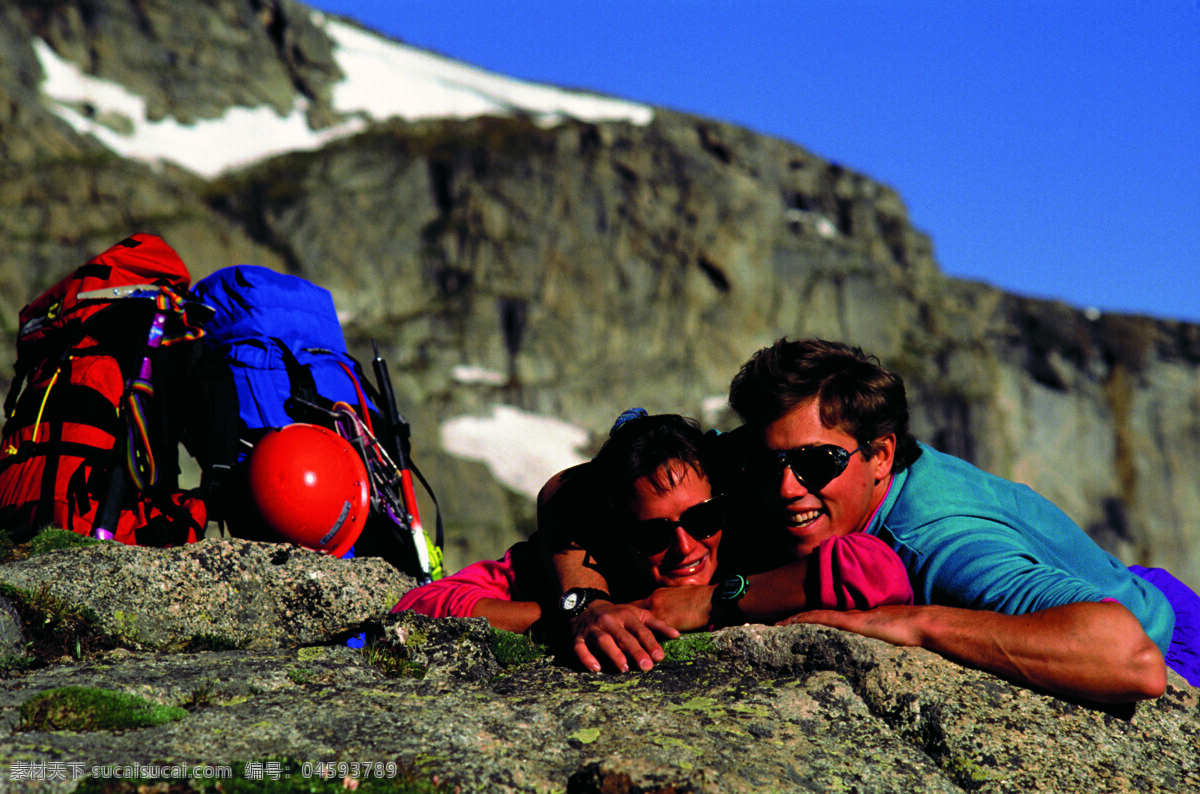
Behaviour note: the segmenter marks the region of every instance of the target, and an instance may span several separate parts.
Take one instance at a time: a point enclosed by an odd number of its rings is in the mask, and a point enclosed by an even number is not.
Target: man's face
[[[655,587],[709,584],[717,569],[717,550],[721,536],[720,530],[710,537],[698,540],[678,524],[673,527],[669,545],[662,551],[651,554],[636,554],[638,563],[635,567],[643,578],[649,579]],[[710,499],[713,495],[708,479],[690,466],[679,463],[672,468],[676,484],[661,494],[649,478],[641,478],[634,483],[634,491],[629,505],[634,522],[654,519],[668,519],[676,522],[685,511]],[[667,482],[661,469],[658,475],[658,483]]]
[[[773,517],[786,549],[797,559],[807,556],[825,539],[861,530],[886,491],[895,444],[894,435],[877,440],[875,445],[850,456],[845,470],[817,491],[810,491],[789,466],[784,466],[776,481],[760,483],[774,501]],[[850,452],[861,446],[856,439],[839,428],[825,427],[820,420],[819,402],[815,399],[795,407],[765,428],[763,440],[767,449],[778,452],[800,448],[831,444]]]

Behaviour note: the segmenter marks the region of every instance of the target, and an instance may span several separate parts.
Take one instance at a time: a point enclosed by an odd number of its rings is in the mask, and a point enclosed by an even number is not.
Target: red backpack
[[[0,527],[19,543],[48,525],[136,545],[176,545],[203,537],[204,503],[178,491],[178,442],[182,418],[165,409],[185,372],[187,347],[201,335],[202,307],[184,301],[191,275],[177,253],[159,237],[136,233],[94,258],[25,307],[19,317],[16,375],[4,404],[6,420],[0,445]]]

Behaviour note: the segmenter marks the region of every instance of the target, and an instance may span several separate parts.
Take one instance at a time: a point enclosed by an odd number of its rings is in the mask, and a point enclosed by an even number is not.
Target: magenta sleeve
[[[808,591],[816,595],[818,602],[808,605],[811,609],[862,610],[890,604],[913,604],[913,593],[906,569],[897,554],[885,543],[875,536],[859,532],[843,536],[834,536],[822,542],[814,553],[815,559],[809,573],[819,579]]]
[[[481,561],[468,566],[455,574],[416,588],[406,593],[392,609],[393,613],[405,610],[411,610],[433,617],[470,617],[473,609],[479,600],[487,598],[509,601],[514,600],[517,593],[511,549],[498,561]]]

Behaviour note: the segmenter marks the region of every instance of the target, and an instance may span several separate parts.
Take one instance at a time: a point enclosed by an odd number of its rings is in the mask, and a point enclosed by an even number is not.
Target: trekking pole
[[[410,536],[417,559],[418,570],[416,576],[419,584],[425,584],[433,580],[433,565],[423,529],[416,511],[415,498],[410,478],[406,489],[404,480],[407,473],[392,458],[385,447],[349,404],[342,402],[334,403],[332,411],[296,396],[296,403],[311,412],[327,417],[332,423],[336,431],[362,459],[370,481],[371,502],[372,510],[382,515],[403,533]]]
[[[385,440],[392,449],[396,466],[400,475],[400,494],[407,513],[402,523],[410,529],[424,578],[431,581],[433,572],[426,546],[427,538],[422,523],[413,483],[412,468],[408,455],[408,449],[411,432],[409,423],[399,412],[386,361],[380,355],[377,343],[373,337],[372,341],[373,353],[372,365],[378,386],[380,410],[385,421],[387,433]],[[437,517],[436,545],[440,548],[443,542],[440,511]]]

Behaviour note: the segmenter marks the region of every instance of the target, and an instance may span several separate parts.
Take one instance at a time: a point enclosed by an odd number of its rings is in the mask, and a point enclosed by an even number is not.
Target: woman
[[[554,524],[568,519],[586,537],[590,561],[607,573],[608,592],[575,590],[560,599],[550,596],[550,583],[534,540],[514,544],[501,560],[475,563],[456,574],[408,592],[392,611],[410,609],[433,616],[485,617],[495,627],[523,633],[546,616],[573,617],[591,599],[622,603],[645,597],[658,588],[686,585],[708,585],[722,579],[718,574],[718,555],[723,532],[737,530],[726,521],[731,506],[721,491],[717,468],[712,465],[711,441],[692,420],[675,415],[649,415],[639,408],[620,415],[605,444],[587,467],[587,477],[573,477],[574,469],[556,476],[544,487],[539,499],[539,513],[551,502],[579,510],[580,515],[555,516]],[[912,592],[897,556],[876,538],[860,535],[832,540],[813,553],[823,570],[815,604],[825,608],[863,608],[884,603],[911,603]],[[563,490],[578,487],[596,488],[589,498],[559,498]]]

